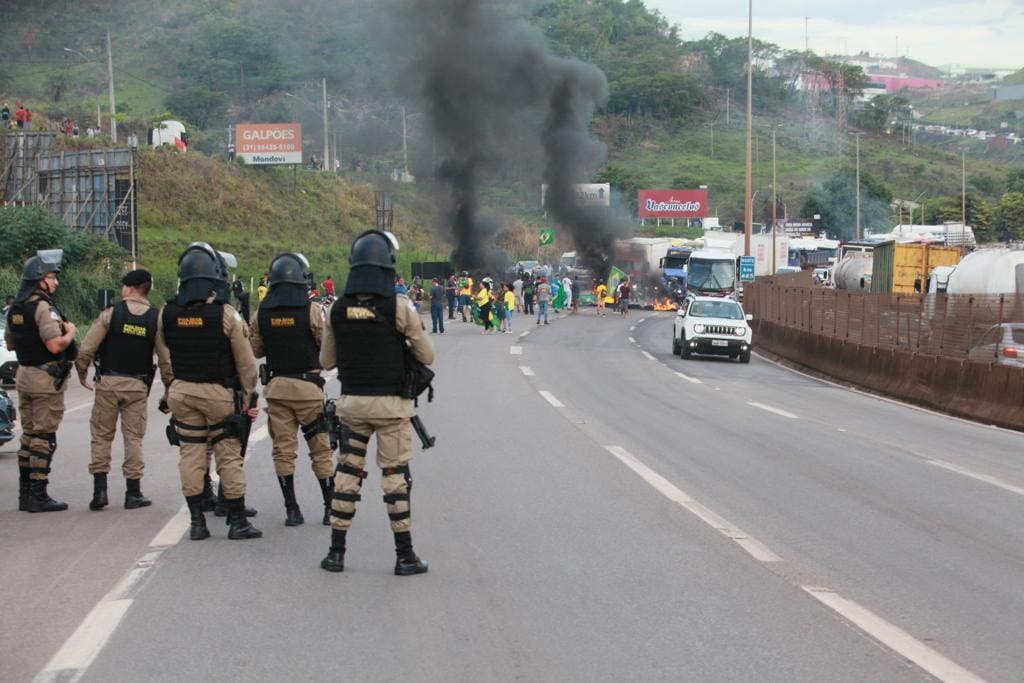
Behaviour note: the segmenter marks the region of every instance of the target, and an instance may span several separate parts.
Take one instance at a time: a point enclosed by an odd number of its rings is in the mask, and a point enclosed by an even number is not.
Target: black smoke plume
[[[541,35],[523,19],[524,3],[500,3],[493,0],[422,0],[392,4],[400,19],[391,44],[402,53],[403,68],[397,83],[398,95],[421,100],[440,158],[435,179],[446,189],[449,211],[447,227],[456,245],[452,258],[460,269],[492,268],[498,259],[489,243],[502,226],[497,218],[480,216],[480,192],[498,182],[523,181],[538,186],[542,180],[548,184],[546,207],[558,230],[568,229],[586,265],[606,275],[617,229],[602,209],[577,206],[573,183],[587,182],[604,160],[605,149],[590,136],[589,122],[594,110],[608,94],[604,74],[591,65],[554,56],[545,46]]]

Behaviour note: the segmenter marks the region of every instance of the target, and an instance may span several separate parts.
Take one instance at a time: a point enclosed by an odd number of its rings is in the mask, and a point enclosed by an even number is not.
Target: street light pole
[[[777,211],[777,187],[776,164],[776,130],[777,126],[772,126],[772,208],[771,212],[772,226],[772,264],[771,271],[774,276],[777,262],[776,251]]]
[[[328,120],[328,110],[326,84],[325,76],[322,81],[323,115],[323,156],[322,158],[323,170],[327,170],[329,162]]]
[[[110,114],[110,121],[111,141],[117,143],[117,130],[114,85],[111,44],[110,32],[107,30],[106,35],[107,57],[108,85],[109,104]]]
[[[744,255],[749,256],[751,252],[750,246],[751,242],[753,207],[751,198],[752,180],[751,155],[752,149],[752,71],[753,67],[752,60],[752,0],[748,0],[748,51],[747,74],[747,124],[746,147],[745,190],[744,196],[745,200],[744,225]]]
[[[858,241],[862,238],[861,231],[861,199],[860,176],[860,166],[859,143],[860,137],[863,133],[855,133],[856,147],[856,227],[855,236]]]

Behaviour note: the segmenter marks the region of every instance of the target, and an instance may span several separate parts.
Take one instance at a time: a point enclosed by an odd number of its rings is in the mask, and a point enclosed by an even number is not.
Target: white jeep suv
[[[753,316],[744,313],[740,304],[733,299],[726,297],[688,296],[681,305],[674,321],[672,350],[674,354],[688,359],[693,353],[719,355],[726,355],[732,358],[738,358],[743,363],[749,363],[752,344],[752,332],[749,323]]]

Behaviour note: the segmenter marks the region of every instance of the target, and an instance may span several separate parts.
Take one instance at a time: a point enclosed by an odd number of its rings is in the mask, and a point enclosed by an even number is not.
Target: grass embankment
[[[239,262],[238,277],[258,279],[266,271],[273,256],[284,251],[299,251],[308,258],[318,281],[328,274],[341,283],[346,276],[349,247],[355,234],[377,225],[374,186],[349,182],[339,176],[280,167],[249,167],[194,153],[182,155],[165,150],[141,152],[139,163],[139,263],[153,271],[159,296],[167,295],[175,289],[177,257],[190,242],[200,240],[236,255]],[[444,260],[447,249],[429,235],[424,224],[396,199],[393,229],[402,244],[399,254],[399,270],[408,273],[411,261]]]

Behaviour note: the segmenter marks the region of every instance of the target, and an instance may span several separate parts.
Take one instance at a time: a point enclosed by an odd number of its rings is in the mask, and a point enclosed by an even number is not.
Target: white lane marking
[[[519,368],[524,376],[531,377],[535,376],[534,370],[528,366],[521,366]]]
[[[99,601],[52,658],[33,679],[34,683],[73,683],[82,677],[105,646],[123,619],[133,602],[135,590],[143,577],[157,562],[165,551],[180,542],[189,526],[190,518],[186,506],[182,506],[153,538],[150,542],[145,553],[137,559],[133,566],[103,598]],[[268,426],[264,425],[251,432],[250,444],[269,438]],[[218,478],[215,468],[211,468],[211,479],[216,482]],[[251,448],[247,453],[246,460],[253,453]]]
[[[797,415],[787,411],[764,404],[756,402],[748,401],[747,403],[752,406],[790,419],[798,419]]]
[[[864,607],[848,599],[844,598],[831,589],[811,586],[802,586],[803,590],[875,639],[940,680],[960,683],[973,682],[983,682],[984,680],[926,645],[898,627],[888,622]]]
[[[630,327],[629,330],[631,332],[635,331],[636,327],[636,325],[634,325]]]
[[[753,538],[695,500],[688,494],[642,463],[621,446],[610,445],[605,447],[608,451],[668,499],[682,506],[707,524],[735,542],[759,562],[782,562],[781,558],[772,552],[767,546]]]
[[[64,414],[67,414],[80,411],[92,407],[93,403],[91,400],[90,402],[76,406],[71,408],[65,409]]]
[[[519,336],[520,338],[528,336],[530,333],[530,331],[523,331]]]
[[[642,351],[643,355],[650,360],[656,360],[656,359],[653,355],[646,351]]]
[[[680,372],[674,372],[677,376],[691,383],[696,384],[703,384],[702,380],[698,379],[699,378],[692,377]]]
[[[636,341],[634,337],[629,337],[628,339],[630,343],[636,344]]]
[[[998,478],[993,476],[973,471],[955,464],[939,460],[929,459],[925,459],[926,463],[945,469],[979,481],[995,486],[1016,494],[1024,496],[1024,488],[1013,485]]]
[[[561,408],[566,407],[555,396],[548,391],[544,390],[540,390],[539,394],[546,400],[555,408]]]
[[[637,324],[643,323],[646,318],[642,318],[638,320]]]
[[[509,347],[511,355],[522,355],[522,346],[513,345]]]

